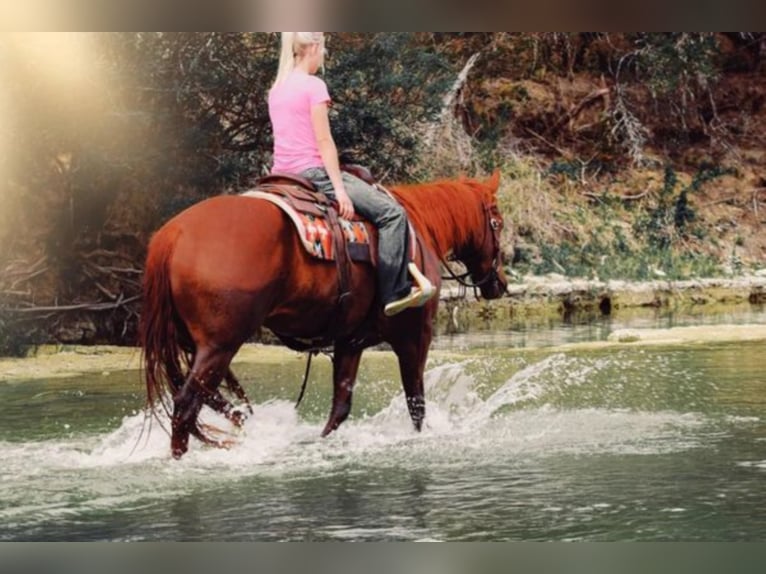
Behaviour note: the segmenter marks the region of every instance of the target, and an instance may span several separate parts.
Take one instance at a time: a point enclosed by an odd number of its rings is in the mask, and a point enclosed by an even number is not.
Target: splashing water
[[[321,423],[303,419],[288,400],[270,400],[254,406],[254,412],[241,429],[235,429],[222,417],[205,408],[202,421],[230,432],[235,442],[229,450],[207,448],[192,440],[190,451],[180,462],[171,460],[166,418],[149,425],[143,412],[125,416],[112,432],[26,442],[0,442],[4,462],[0,474],[0,539],[11,539],[21,530],[34,538],[35,528],[90,513],[115,510],[136,512],[214,488],[235,488],[239,482],[255,479],[279,484],[296,480],[392,470],[418,474],[424,471],[449,476],[468,473],[485,494],[494,492],[498,485],[473,476],[481,468],[540,466],[560,457],[661,456],[702,448],[709,439],[710,418],[698,411],[681,412],[668,408],[641,409],[620,398],[630,394],[631,386],[655,384],[664,374],[679,375],[661,361],[630,367],[627,357],[577,357],[558,352],[536,362],[519,364],[501,356],[474,358],[430,368],[425,377],[427,416],[422,434],[413,432],[403,393],[397,391],[384,406],[365,416],[353,415],[334,435],[320,440]],[[356,539],[366,529],[339,527],[333,536]],[[727,425],[757,425],[761,419],[753,417],[727,417]],[[763,471],[762,458],[751,458],[738,466],[751,472]],[[415,539],[442,538],[422,529],[413,534]],[[398,525],[387,532],[401,532]],[[635,378],[644,375],[644,384]]]
[[[360,419],[351,419],[327,440],[318,439],[321,425],[303,421],[289,401],[273,400],[254,406],[254,412],[241,430],[233,428],[224,418],[204,408],[201,421],[229,431],[234,440],[233,448],[226,450],[207,448],[192,440],[190,452],[175,466],[241,468],[296,471],[372,451],[403,446],[430,450],[433,442],[447,438],[472,440],[491,431],[485,439],[506,439],[515,433],[540,436],[541,427],[534,427],[535,420],[542,422],[548,431],[553,420],[560,424],[588,417],[591,425],[598,419],[626,424],[634,435],[634,424],[640,422],[645,430],[660,429],[671,420],[692,425],[695,416],[672,413],[634,413],[624,410],[599,412],[595,409],[564,412],[545,404],[536,408],[520,410],[527,403],[538,403],[546,397],[589,384],[612,363],[607,359],[585,361],[560,354],[555,354],[516,372],[483,400],[479,389],[486,386],[484,379],[494,370],[503,370],[503,361],[472,360],[440,366],[427,371],[425,379],[427,414],[424,432],[413,433],[403,393],[397,393],[381,411]],[[169,422],[163,413],[161,421],[154,421],[139,413],[124,418],[119,427],[106,435],[61,441],[2,445],[7,459],[33,459],[41,461],[50,471],[78,468],[99,468],[167,461],[169,457]],[[587,442],[592,427],[576,438]],[[622,441],[616,436],[613,442],[618,448]],[[523,424],[531,425],[526,433]],[[476,365],[482,366],[477,376]]]

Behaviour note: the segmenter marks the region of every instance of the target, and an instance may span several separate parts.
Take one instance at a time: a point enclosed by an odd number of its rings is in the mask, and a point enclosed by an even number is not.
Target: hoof
[[[226,416],[237,428],[242,428],[245,422],[249,418],[249,414],[238,409],[236,409],[227,413]],[[252,409],[250,409],[250,414],[252,414]]]
[[[339,428],[340,426],[346,419],[350,410],[350,406],[344,405],[343,407],[334,410],[324,428],[320,436],[323,438]]]
[[[188,435],[185,437],[174,437],[171,441],[171,452],[173,459],[178,460],[188,451]]]

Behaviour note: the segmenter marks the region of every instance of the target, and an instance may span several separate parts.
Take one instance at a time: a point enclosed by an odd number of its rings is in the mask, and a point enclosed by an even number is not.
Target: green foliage
[[[372,34],[342,34],[338,40],[332,39],[326,75],[327,83],[334,100],[332,119],[334,136],[343,161],[366,164],[376,173],[395,181],[409,180],[417,166],[418,127],[434,119],[440,108],[441,101],[456,73],[439,51],[415,45],[413,33],[377,33]]]
[[[674,252],[669,250],[655,251],[646,249],[638,250],[631,249],[625,242],[618,238],[613,239],[611,243],[600,238],[595,238],[584,245],[579,245],[570,241],[563,241],[557,244],[545,244],[541,246],[539,261],[516,265],[518,271],[536,274],[558,273],[571,277],[584,277],[611,280],[615,279],[639,281],[662,279],[674,280],[695,277],[712,277],[719,276],[721,272],[719,263],[709,255],[691,252]]]
[[[675,171],[668,165],[665,170],[665,174],[663,187],[659,195],[656,207],[649,209],[647,213],[636,221],[635,228],[637,233],[646,236],[650,246],[661,250],[669,248],[672,242],[675,229],[672,224],[675,220],[675,211],[672,206],[676,203],[673,199],[673,194],[677,184],[677,177]]]
[[[547,151],[571,148],[572,133],[564,128],[567,110],[576,110],[585,97],[580,79],[590,80],[594,90],[597,76],[602,76],[601,88],[609,88],[609,106],[597,121],[591,120],[587,129],[575,132],[576,137],[590,153],[597,150],[605,156],[619,154],[622,160],[641,166],[648,161],[645,148],[662,144],[677,147],[700,138],[710,138],[714,130],[710,124],[717,114],[715,86],[725,69],[721,46],[727,35],[709,32],[645,33],[500,33],[469,35],[458,50],[454,37],[450,45],[458,57],[466,58],[477,53],[481,56],[469,87],[472,98],[463,113],[467,130],[480,139],[479,145],[507,142],[511,133],[518,138],[526,138],[526,128],[532,129],[549,143]],[[737,51],[751,60],[758,60],[759,33],[728,34],[738,40]],[[556,102],[538,97],[530,104],[509,86],[522,83],[539,87],[541,94],[555,94]]]
[[[742,274],[744,270],[744,264],[741,258],[733,248],[729,257],[728,262],[730,268],[732,273],[736,275]]]
[[[242,190],[271,167],[273,143],[266,97],[275,77],[279,50],[279,33],[188,33],[80,33],[64,38],[85,51],[72,52],[72,59],[80,58],[82,72],[70,76],[50,64],[56,59],[46,36],[20,36],[14,40],[0,34],[0,62],[2,142],[13,141],[12,153],[1,155],[0,206],[14,210],[2,215],[0,239],[13,238],[0,244],[0,264],[21,252],[32,261],[45,261],[46,270],[34,292],[35,305],[100,300],[105,297],[130,299],[141,292],[139,281],[122,281],[109,269],[141,266],[148,235],[176,213],[209,196]],[[440,110],[441,100],[456,72],[436,45],[417,43],[417,33],[330,33],[326,77],[334,100],[333,129],[339,150],[347,160],[368,165],[377,174],[390,180],[408,180],[416,170],[420,129]],[[27,45],[42,41],[44,57],[32,57]]]
[[[555,217],[556,227],[562,231],[556,235],[541,235],[542,220],[535,228],[519,230],[524,239],[520,249],[515,254],[514,265],[516,272],[539,274],[555,273],[573,277],[591,277],[603,280],[616,279],[630,280],[675,279],[719,276],[721,272],[720,262],[704,250],[693,247],[706,237],[707,230],[700,222],[691,200],[704,183],[731,172],[718,166],[702,165],[688,184],[682,184],[678,174],[670,165],[665,168],[663,187],[645,201],[624,203],[617,194],[610,194],[607,188],[589,205],[582,203],[571,204],[571,200],[562,194],[557,205],[548,204],[545,220]],[[559,162],[545,172],[549,175],[575,178],[572,164]],[[743,266],[730,265],[739,273]]]
[[[112,45],[113,65],[126,80],[120,92],[126,99],[130,114],[137,118],[149,139],[150,153],[145,151],[137,157],[149,170],[148,176],[165,189],[181,186],[197,189],[203,196],[218,193],[227,185],[238,185],[268,161],[270,150],[270,129],[266,107],[266,94],[275,74],[278,49],[276,34],[212,33],[124,33],[116,35],[107,35],[104,41]]]
[[[695,211],[689,202],[689,195],[698,191],[703,183],[732,172],[722,168],[703,165],[697,173],[690,184],[679,189],[678,180],[675,170],[670,166],[666,166],[665,170],[664,185],[658,196],[656,205],[648,209],[645,214],[637,218],[634,227],[637,234],[646,238],[648,245],[652,248],[660,250],[668,250],[674,242],[692,235],[700,237],[701,230],[695,229],[691,227],[696,218]]]
[[[548,175],[562,175],[571,181],[575,182],[580,180],[580,172],[581,166],[576,165],[576,163],[572,161],[560,161],[553,161],[547,171]]]
[[[645,160],[643,148],[649,141],[650,132],[670,149],[689,143],[693,138],[708,137],[709,131],[704,128],[705,117],[715,116],[713,88],[721,75],[720,52],[716,33],[637,33],[624,35],[630,46],[609,69],[615,80],[615,102],[610,117],[612,135],[616,137],[622,150],[634,164],[643,164]],[[648,105],[643,94],[648,87],[652,105]]]
[[[638,33],[631,37],[637,49],[634,62],[637,76],[646,80],[654,92],[659,95],[675,94],[679,89],[689,89],[716,80],[719,74],[717,59],[719,52],[715,35],[710,33],[673,32],[675,33]]]
[[[31,189],[44,184],[37,179],[60,154],[70,154],[70,172],[78,174],[76,181],[61,182],[76,205],[102,204],[89,223],[93,228],[103,224],[106,208],[127,181],[157,197],[163,219],[181,206],[227,189],[243,187],[250,177],[270,168],[272,144],[271,129],[266,106],[267,95],[276,71],[279,37],[272,33],[111,33],[94,36],[93,77],[104,80],[93,88],[107,91],[96,109],[74,100],[38,101],[34,98],[35,85],[45,70],[25,70],[26,61],[10,62],[20,69],[12,86],[17,150],[22,159],[16,175]],[[437,49],[416,45],[413,33],[340,34],[331,34],[326,76],[334,99],[333,128],[339,149],[348,159],[370,165],[378,173],[402,180],[412,172],[418,140],[417,127],[433,117],[455,72]]]
[[[0,356],[15,356],[17,357],[24,356],[31,341],[29,337],[22,334],[18,321],[13,319],[7,311],[0,309]]]

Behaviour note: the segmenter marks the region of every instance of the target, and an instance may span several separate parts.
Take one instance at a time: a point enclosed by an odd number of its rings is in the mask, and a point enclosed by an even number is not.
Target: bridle
[[[469,282],[467,279],[471,276],[471,272],[467,271],[461,274],[456,274],[450,267],[448,262],[458,260],[454,254],[447,259],[440,258],[441,263],[447,271],[448,275],[441,278],[444,280],[455,280],[464,288],[473,288],[475,295],[478,288],[490,282],[498,279],[497,268],[500,262],[500,233],[503,227],[502,220],[493,216],[493,210],[497,210],[495,203],[489,206],[483,202],[483,210],[485,217],[484,237],[481,243],[482,247],[487,243],[488,239],[492,242],[493,258],[491,267],[484,277],[478,280]]]

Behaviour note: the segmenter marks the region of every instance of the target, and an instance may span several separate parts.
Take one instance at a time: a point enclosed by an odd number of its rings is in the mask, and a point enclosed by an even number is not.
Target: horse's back
[[[294,240],[287,220],[278,208],[266,202],[235,196],[217,196],[191,206],[168,221],[158,233],[176,236],[171,270],[176,284],[192,280],[196,283],[195,288],[217,285],[223,288],[251,290],[259,288],[271,272],[285,263],[287,250],[294,249]]]
[[[185,232],[197,237],[204,234],[213,237],[233,236],[237,239],[245,242],[251,239],[253,234],[262,229],[268,232],[272,232],[284,226],[285,220],[280,211],[267,202],[252,198],[234,195],[221,195],[204,200],[189,207],[169,220],[166,226],[181,227]]]
[[[294,225],[281,208],[266,200],[240,196],[217,196],[194,205],[172,218],[161,231],[176,236],[171,268],[173,286],[189,285],[189,289],[205,289],[234,292],[261,292],[277,283],[284,290],[297,295],[315,293],[322,297],[334,291],[337,270],[334,262],[322,261],[309,255],[302,244]]]

